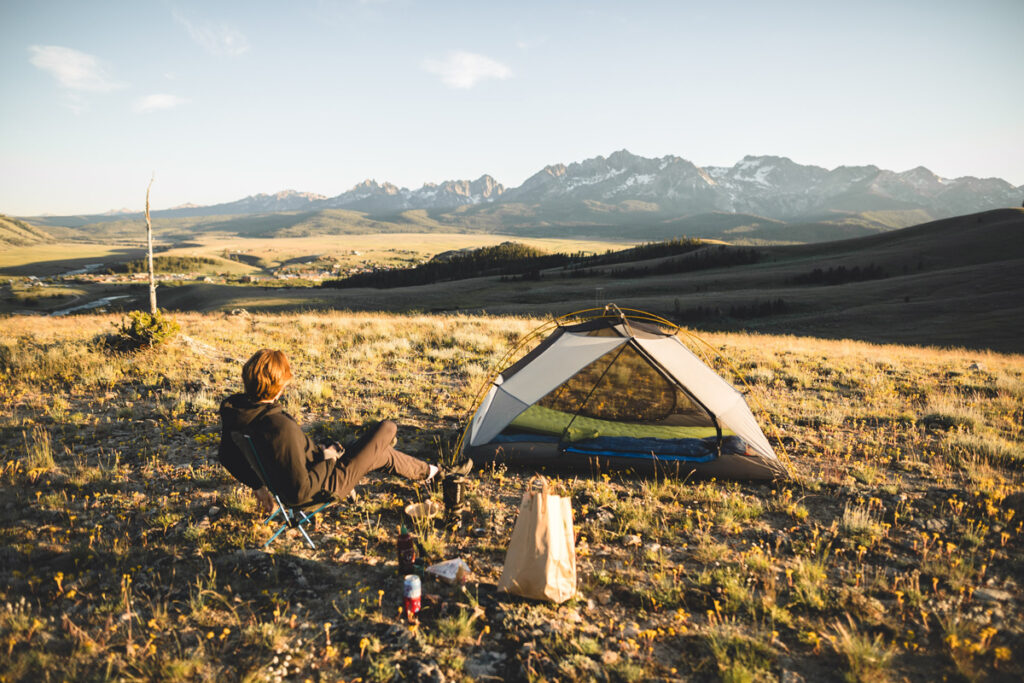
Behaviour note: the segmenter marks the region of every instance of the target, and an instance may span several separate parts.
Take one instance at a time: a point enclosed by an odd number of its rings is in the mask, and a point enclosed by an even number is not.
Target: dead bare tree
[[[156,287],[153,253],[153,239],[152,226],[150,216],[150,190],[156,175],[152,176],[146,192],[145,216],[147,228],[148,255],[149,288],[150,310],[150,314],[154,316],[159,312],[157,308]]]

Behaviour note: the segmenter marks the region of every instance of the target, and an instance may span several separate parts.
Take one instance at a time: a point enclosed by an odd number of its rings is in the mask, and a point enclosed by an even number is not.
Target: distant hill
[[[922,166],[900,173],[871,166],[842,166],[829,170],[776,156],[748,156],[730,167],[700,167],[681,157],[644,158],[623,150],[576,163],[548,165],[515,188],[505,188],[488,174],[474,180],[451,180],[413,190],[369,179],[334,197],[291,191],[254,195],[234,202],[204,207],[190,205],[154,212],[157,229],[183,238],[194,232],[224,231],[244,235],[329,234],[407,230],[410,223],[431,230],[499,233],[528,236],[546,235],[604,237],[617,234],[635,240],[668,239],[682,234],[753,243],[822,241],[865,235],[935,219],[1021,205],[1024,189],[997,178],[941,178]],[[125,224],[141,220],[141,214],[39,217],[35,222],[97,237],[123,234]]]
[[[29,224],[22,220],[0,214],[0,247],[19,246],[24,246],[49,241],[53,239],[51,235],[39,228]]]
[[[951,345],[1024,353],[1024,337],[1018,320],[1024,319],[1020,272],[1024,272],[1024,209],[1007,209],[973,214],[841,241],[801,245],[745,247],[710,245],[680,254],[654,256],[642,248],[632,249],[633,261],[615,260],[578,269],[569,263],[512,281],[492,276],[391,289],[368,287],[348,289],[286,289],[270,295],[260,288],[200,284],[170,289],[161,294],[161,305],[188,310],[229,310],[237,307],[273,311],[324,308],[400,311],[483,311],[504,314],[560,314],[606,302],[656,312],[683,324],[704,328],[759,331],[910,344]]]

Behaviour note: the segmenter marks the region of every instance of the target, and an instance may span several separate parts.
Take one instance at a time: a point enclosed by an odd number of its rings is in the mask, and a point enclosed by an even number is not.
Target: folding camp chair
[[[242,452],[252,469],[258,474],[260,479],[272,494],[277,506],[263,524],[268,524],[280,513],[285,521],[264,545],[265,550],[286,528],[297,528],[311,548],[317,548],[303,527],[312,521],[313,517],[338,499],[328,492],[319,492],[312,500],[301,503],[284,502],[269,480],[255,441],[251,435],[232,431],[231,438]]]

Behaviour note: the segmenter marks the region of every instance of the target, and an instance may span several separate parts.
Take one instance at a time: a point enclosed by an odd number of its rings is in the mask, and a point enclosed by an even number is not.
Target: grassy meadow
[[[273,268],[319,255],[330,256],[344,268],[374,263],[380,266],[399,267],[426,260],[443,251],[493,246],[514,238],[504,235],[441,233],[381,233],[335,236],[324,235],[308,237],[271,238],[199,237],[192,244],[167,250],[165,255],[194,256],[216,256],[227,250],[246,255]],[[601,253],[610,249],[621,249],[631,246],[632,242],[622,242],[549,238],[518,240],[548,252],[566,252],[587,251]]]
[[[0,326],[0,577],[0,681],[93,680],[327,681],[590,680],[860,681],[1019,680],[1024,676],[1024,356],[736,333],[700,335],[735,367],[768,436],[789,461],[794,479],[770,484],[635,479],[612,472],[553,475],[556,488],[572,497],[577,544],[579,596],[559,607],[496,595],[497,582],[528,472],[499,468],[473,472],[460,530],[420,526],[417,530],[431,559],[464,558],[474,573],[464,589],[425,580],[421,622],[410,627],[401,616],[402,584],[394,546],[404,504],[440,494],[392,477],[373,477],[358,489],[359,497],[323,515],[312,552],[293,531],[264,551],[257,550],[271,534],[252,498],[216,461],[219,401],[240,388],[240,363],[262,346],[287,350],[297,376],[281,400],[312,435],[346,441],[363,423],[388,417],[399,423],[399,449],[447,462],[475,395],[499,357],[541,321],[527,318],[339,313],[251,314],[175,313],[182,332],[165,345],[131,355],[112,355],[97,342],[118,320],[117,316],[5,317]]]
[[[307,261],[319,256],[329,257],[344,268],[363,266],[370,263],[383,267],[400,267],[425,260],[443,251],[491,246],[514,238],[504,235],[444,233],[380,233],[372,234],[306,236],[302,237],[240,237],[220,235],[197,235],[180,244],[157,240],[156,246],[161,256],[196,256],[223,260],[222,266],[208,270],[211,274],[218,272],[259,274],[263,268],[274,268]],[[6,246],[0,249],[0,275],[55,275],[93,263],[117,263],[145,256],[144,243],[110,243],[49,242],[22,246]],[[516,239],[547,252],[597,252],[622,249],[632,245],[633,241],[539,238]],[[222,258],[227,254],[241,256],[242,262]],[[138,233],[145,239],[144,223]]]

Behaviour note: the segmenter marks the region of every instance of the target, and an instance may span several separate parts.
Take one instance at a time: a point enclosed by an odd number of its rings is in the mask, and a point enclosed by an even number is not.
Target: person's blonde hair
[[[288,359],[282,351],[271,349],[260,349],[244,364],[242,371],[242,376],[245,393],[252,401],[262,401],[275,398],[293,376]]]

